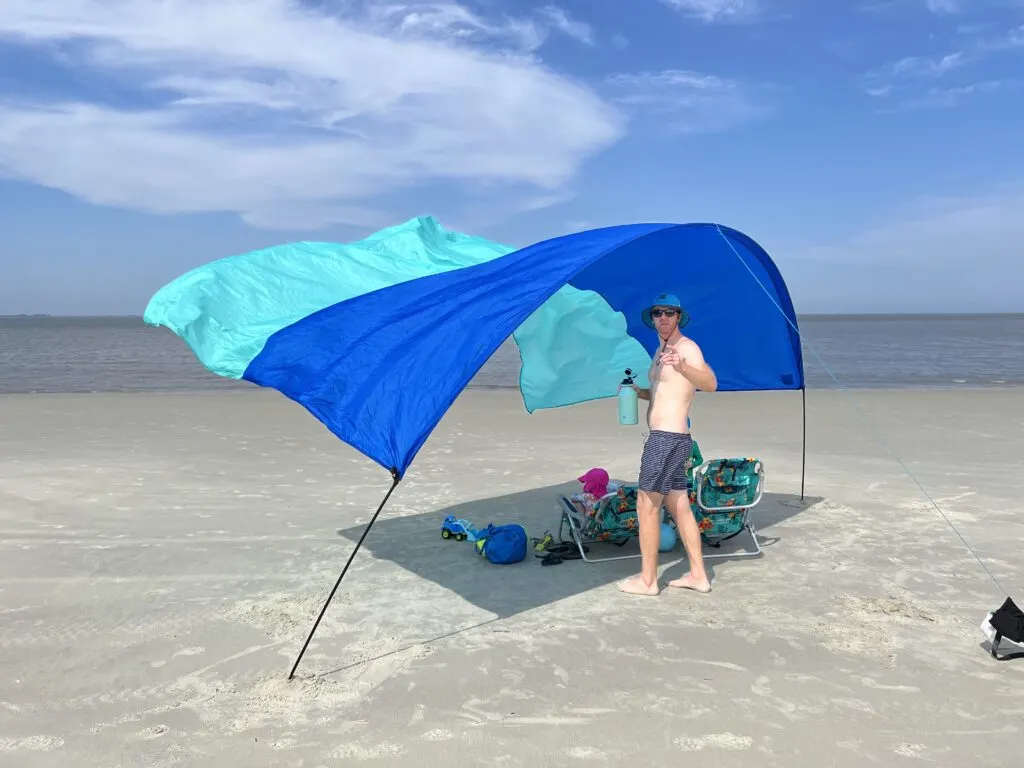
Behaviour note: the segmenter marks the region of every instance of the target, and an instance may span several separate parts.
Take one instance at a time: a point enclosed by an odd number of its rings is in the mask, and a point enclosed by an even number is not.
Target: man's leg
[[[667,478],[665,472],[665,443],[657,433],[651,433],[645,442],[639,476],[637,500],[637,511],[641,557],[641,574],[618,584],[621,591],[629,593],[655,596],[661,591],[657,583],[657,567],[660,530],[660,512],[664,497],[662,489],[667,490]]]
[[[618,586],[623,592],[656,596],[660,591],[657,581],[658,552],[660,539],[660,512],[664,497],[660,494],[640,489],[638,493],[637,502],[637,509],[641,555],[641,574],[623,582]]]
[[[711,585],[706,572],[702,554],[701,540],[699,530],[689,502],[687,490],[672,490],[668,495],[668,507],[674,518],[685,548],[690,565],[690,571],[680,578],[669,582],[669,587],[686,588],[706,593],[711,591]]]

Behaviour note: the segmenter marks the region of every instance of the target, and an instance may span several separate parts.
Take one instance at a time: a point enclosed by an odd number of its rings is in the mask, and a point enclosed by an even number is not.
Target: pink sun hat
[[[579,482],[583,483],[583,492],[592,494],[595,496],[604,496],[607,492],[609,481],[609,475],[607,471],[601,468],[592,468],[578,478]]]

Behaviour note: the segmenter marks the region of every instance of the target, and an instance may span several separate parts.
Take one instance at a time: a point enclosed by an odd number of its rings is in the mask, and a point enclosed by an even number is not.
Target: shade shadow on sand
[[[539,538],[549,531],[557,540],[561,508],[558,496],[576,492],[579,483],[550,486],[456,505],[421,514],[379,519],[364,541],[363,548],[379,560],[387,560],[458,595],[474,605],[503,618],[544,606],[616,581],[639,570],[639,558],[591,564],[573,559],[551,566],[543,566],[530,547],[525,561],[511,565],[493,565],[477,554],[474,544],[440,538],[441,521],[449,514],[465,519],[480,530],[490,524],[518,523],[524,526],[530,538]],[[775,541],[770,527],[820,502],[821,498],[766,492],[752,514],[763,551]],[[611,544],[591,544],[589,554],[597,557],[640,553],[635,538],[621,547]],[[660,558],[664,564],[686,557],[681,542]],[[364,530],[363,525],[338,530],[338,535],[355,543]],[[728,542],[716,554],[743,547],[744,534]],[[730,561],[726,557],[713,562],[719,569]],[[570,536],[567,525],[562,534],[567,541]]]

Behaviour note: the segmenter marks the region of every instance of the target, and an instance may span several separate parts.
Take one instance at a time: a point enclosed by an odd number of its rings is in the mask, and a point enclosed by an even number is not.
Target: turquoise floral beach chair
[[[598,557],[588,556],[589,545],[597,543],[611,543],[621,547],[638,535],[637,500],[638,486],[626,484],[602,496],[594,507],[566,496],[559,496],[562,507],[559,528],[559,540],[565,542],[564,533],[567,527],[572,541],[579,550],[581,558],[588,562],[601,562],[641,557],[639,553],[635,553]],[[663,517],[668,514],[663,507]]]
[[[716,550],[726,541],[747,532],[753,545],[753,551],[745,550],[739,552],[717,553],[704,553],[705,559],[729,557],[753,557],[762,554],[755,527],[749,513],[762,499],[764,480],[764,469],[761,460],[754,458],[722,458],[705,461],[694,471],[690,494],[690,503],[704,542]]]
[[[601,497],[595,508],[565,496],[559,497],[562,506],[558,540],[565,542],[564,531],[568,528],[573,542],[579,550],[581,557],[588,562],[598,562],[636,558],[640,557],[639,552],[605,557],[587,557],[588,545],[603,542],[615,544],[621,547],[638,535],[637,504],[638,485],[634,484],[625,484]],[[694,440],[691,456],[687,464],[687,470],[692,486],[694,468],[704,462],[698,444]],[[664,505],[661,511],[663,522],[672,523],[672,517]]]
[[[704,551],[704,559],[759,556],[761,551],[750,512],[760,501],[763,493],[764,471],[762,462],[755,458],[727,458],[704,460],[695,440],[687,469],[691,485],[689,500],[703,541],[707,546]],[[588,556],[589,546],[596,543],[610,543],[621,547],[637,536],[639,531],[636,506],[638,490],[637,484],[626,484],[604,495],[594,505],[566,496],[560,496],[561,512],[559,528],[559,541],[566,542],[564,535],[566,527],[582,559],[588,562],[601,562],[641,557],[639,552],[601,557]],[[755,551],[707,552],[708,548],[718,550],[725,541],[735,538],[745,532],[749,534]],[[661,520],[674,526],[674,519],[663,505]]]

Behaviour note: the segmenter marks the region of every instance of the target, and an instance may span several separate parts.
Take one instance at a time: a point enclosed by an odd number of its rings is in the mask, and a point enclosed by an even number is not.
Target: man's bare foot
[[[643,580],[642,576],[638,575],[619,583],[618,588],[623,592],[630,594],[634,594],[650,596],[656,596],[661,592],[657,582],[652,584],[648,584]]]
[[[711,590],[711,584],[706,576],[702,579],[695,579],[690,572],[678,579],[673,580],[667,583],[671,587],[686,589],[690,589],[702,593],[709,593]]]

